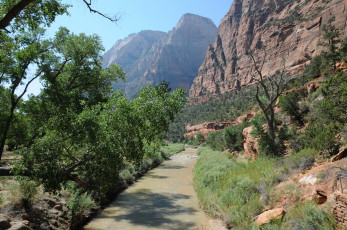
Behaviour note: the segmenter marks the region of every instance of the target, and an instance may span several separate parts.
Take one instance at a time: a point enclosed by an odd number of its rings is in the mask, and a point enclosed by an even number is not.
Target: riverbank
[[[71,206],[71,202],[72,194],[67,191],[62,191],[56,195],[49,194],[44,192],[41,187],[37,187],[35,183],[26,181],[19,178],[11,177],[4,177],[0,178],[0,229],[9,229],[14,230],[18,229],[27,230],[33,229],[38,230],[55,229],[53,230],[81,229],[85,223],[86,223],[110,202],[118,194],[144,175],[148,171],[156,167],[166,159],[176,153],[184,150],[184,144],[171,144],[161,147],[160,151],[152,156],[146,157],[136,171],[134,166],[130,165],[120,173],[120,181],[108,195],[105,199],[99,201],[93,205],[86,205],[85,200],[80,200],[80,204],[75,202],[74,207]],[[77,204],[80,213],[76,219],[75,217],[72,224],[71,216],[71,208],[76,208]]]
[[[166,161],[158,167],[152,170],[145,175],[134,184],[117,196],[117,199],[112,202],[84,228],[88,230],[121,229],[143,230],[170,229],[186,229],[184,230],[195,229],[216,230],[224,229],[224,227],[216,221],[211,220],[200,208],[198,199],[195,191],[193,187],[193,177],[192,170],[198,158],[195,148],[187,148],[186,150],[172,156]]]
[[[254,160],[238,157],[225,152],[215,151],[202,146],[198,151],[200,157],[194,169],[194,183],[202,208],[210,215],[222,220],[228,229],[247,229],[262,230],[279,229],[283,230],[296,229],[315,229],[319,230],[334,229],[339,229],[335,224],[334,217],[332,213],[333,201],[331,197],[332,193],[329,186],[336,180],[336,176],[339,171],[347,168],[347,159],[334,162],[314,162],[315,151],[311,149],[306,149],[285,158],[270,158],[261,156]],[[325,201],[323,195],[319,195],[318,191],[325,194]]]

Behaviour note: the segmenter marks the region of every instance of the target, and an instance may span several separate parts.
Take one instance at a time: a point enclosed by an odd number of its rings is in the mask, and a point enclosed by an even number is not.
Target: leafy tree
[[[317,120],[313,122],[309,124],[309,125],[306,129],[304,134],[302,138],[302,144],[304,148],[313,148],[320,151],[326,151],[331,154],[338,150],[339,145],[335,137],[338,132],[339,128],[333,123],[326,124],[321,120]]]
[[[328,52],[322,52],[323,59],[324,58],[325,58],[333,69],[335,72],[336,68],[336,63],[340,60],[340,56],[338,52],[338,47],[337,45],[342,41],[339,39],[340,31],[332,24],[335,20],[335,16],[329,19],[327,24],[324,24],[322,29],[324,33],[324,36],[325,42],[322,42],[319,44],[328,48]]]
[[[26,20],[29,24],[35,26],[39,25],[41,21],[45,21],[48,25],[55,19],[56,13],[63,9],[66,5],[61,4],[61,0],[3,0],[0,4],[0,15],[2,16],[0,20],[0,30],[4,30],[8,31],[7,28],[8,26],[12,26],[22,19]],[[109,17],[102,13],[92,8],[92,0],[82,0],[90,11],[90,12],[98,14],[107,19],[113,22],[119,21],[117,17]]]
[[[43,40],[44,31],[43,27],[50,25],[54,21],[56,16],[66,13],[67,6],[59,3],[53,0],[49,1],[38,1],[24,9],[18,12],[18,7],[19,1],[15,1],[5,0],[0,3],[0,13],[3,17],[0,22],[0,24],[7,21],[4,25],[8,28],[7,32],[0,29],[0,43],[2,47],[0,51],[0,85],[8,84],[9,94],[9,105],[3,108],[7,108],[7,115],[0,125],[1,126],[0,143],[0,160],[2,155],[3,149],[17,108],[31,83],[42,75],[42,65],[50,49],[50,44],[47,40]],[[30,70],[35,66],[39,66],[38,70],[32,74]],[[24,90],[18,93],[19,86],[24,84]]]
[[[126,162],[140,163],[145,152],[144,144],[153,141],[168,128],[169,122],[182,107],[185,99],[183,89],[168,93],[167,83],[163,83],[155,87],[148,87],[139,93],[139,98],[129,102],[122,93],[116,92],[110,100],[90,106],[84,103],[84,109],[79,113],[70,112],[65,115],[60,114],[49,119],[48,124],[44,130],[45,134],[42,138],[38,138],[32,146],[21,151],[23,155],[20,162],[16,167],[16,173],[29,175],[44,185],[47,191],[55,192],[66,186],[69,180],[73,180],[86,190],[95,192],[95,195],[103,196],[117,183],[119,171],[124,167]],[[69,125],[64,121],[69,120]]]
[[[327,83],[324,91],[323,89],[323,93],[325,97],[321,106],[323,113],[329,120],[339,122],[344,125],[347,121],[347,116],[346,112],[347,104],[347,73],[339,72],[335,76],[330,78]]]

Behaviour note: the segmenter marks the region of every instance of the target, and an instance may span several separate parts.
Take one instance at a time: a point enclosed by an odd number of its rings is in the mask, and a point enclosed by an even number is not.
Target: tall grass
[[[166,146],[162,146],[160,150],[163,156],[164,153],[164,156],[168,157],[172,155],[180,152],[185,150],[185,144],[179,143],[171,143]]]
[[[260,200],[260,195],[259,185],[264,184],[271,185],[278,175],[274,172],[275,160],[268,158],[262,158],[252,162],[247,163],[237,162],[229,159],[226,154],[222,152],[209,150],[208,148],[203,148],[199,151],[200,157],[194,169],[194,185],[203,208],[211,215],[223,218],[226,224],[233,229],[247,229],[251,227],[254,217],[261,213],[263,209],[263,205]]]

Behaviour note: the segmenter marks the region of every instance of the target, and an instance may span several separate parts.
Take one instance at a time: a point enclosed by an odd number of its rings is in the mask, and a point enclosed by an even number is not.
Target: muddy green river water
[[[188,148],[179,154],[174,155],[157,168],[150,171],[133,185],[123,192],[105,209],[88,224],[85,228],[87,230],[109,230],[116,229],[123,230],[152,229],[183,230],[196,229],[217,230],[224,229],[222,225],[218,221],[212,220],[199,208],[199,204],[197,196],[193,188],[193,177],[192,170],[197,159],[196,149]]]

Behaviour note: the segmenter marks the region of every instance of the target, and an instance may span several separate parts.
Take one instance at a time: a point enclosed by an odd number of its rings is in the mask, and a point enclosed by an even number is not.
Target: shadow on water
[[[187,200],[191,198],[190,196],[182,194],[176,194],[164,193],[162,194],[154,193],[150,190],[146,189],[142,189],[132,193],[129,193],[123,196],[119,196],[116,203],[108,207],[116,207],[127,212],[114,216],[114,218],[118,221],[126,220],[135,225],[150,227],[161,227],[165,224],[165,229],[175,230],[184,229],[188,229],[196,225],[192,222],[185,222],[175,219],[169,218],[175,216],[183,216],[196,213],[198,210],[177,205],[176,201],[181,200]],[[108,212],[107,208],[99,218],[109,218],[116,214],[112,210]]]

